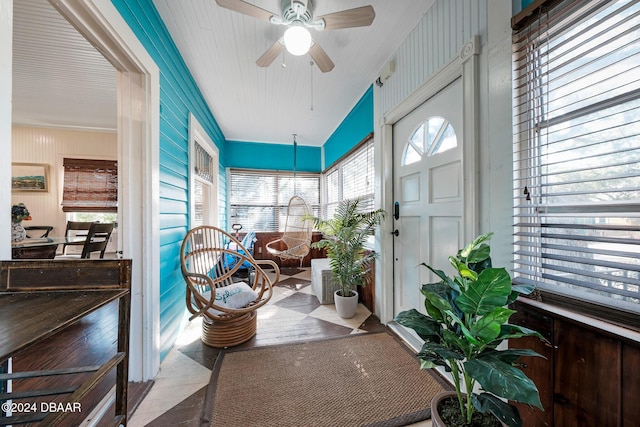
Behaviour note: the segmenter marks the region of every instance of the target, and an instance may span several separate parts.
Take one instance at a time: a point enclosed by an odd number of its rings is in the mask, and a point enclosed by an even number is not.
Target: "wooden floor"
[[[129,389],[129,426],[200,426],[200,418],[207,384],[218,350],[206,346],[199,340],[200,320],[194,320],[179,338],[174,347],[163,361],[160,372],[154,382],[144,383],[131,383]],[[309,269],[304,269],[291,276],[283,275],[270,303],[260,310],[258,320],[258,333],[253,339],[241,346],[248,348],[282,343],[338,337],[364,331],[373,332],[387,329],[361,304],[355,318],[346,320],[338,317],[332,305],[321,305],[311,290]],[[107,359],[114,353],[116,335],[116,305],[110,304],[84,319],[58,336],[56,342],[46,342],[42,345],[14,358],[14,370],[42,369],[46,367],[61,367],[67,364],[88,364],[99,363]],[[100,396],[93,396],[82,405],[87,408],[99,400]],[[84,411],[68,425],[78,424],[89,411]],[[14,388],[26,388],[34,384],[16,384]],[[110,388],[105,384],[100,390],[103,395]]]

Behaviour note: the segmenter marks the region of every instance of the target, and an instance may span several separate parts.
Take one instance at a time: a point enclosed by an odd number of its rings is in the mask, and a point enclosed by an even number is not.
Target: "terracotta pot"
[[[339,291],[335,291],[334,296],[334,301],[337,313],[340,317],[345,319],[354,317],[355,315],[358,304],[358,293],[355,291],[351,291],[353,296],[344,297],[339,295]]]

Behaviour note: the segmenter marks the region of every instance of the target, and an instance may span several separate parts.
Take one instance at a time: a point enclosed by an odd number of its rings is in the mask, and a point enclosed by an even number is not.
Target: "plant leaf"
[[[426,267],[440,278],[442,282],[446,284],[456,292],[460,292],[460,288],[459,287],[444,271],[436,269],[430,266],[425,263],[420,264]]]
[[[490,232],[485,234],[484,234],[477,237],[465,247],[457,252],[456,257],[466,263],[476,263],[488,258],[490,253],[490,246],[483,243],[490,240],[494,233]]]
[[[417,355],[422,358],[422,356],[426,356],[433,357],[430,355],[436,355],[443,359],[447,359],[464,360],[465,356],[460,352],[454,350],[447,346],[434,342],[425,342],[422,347],[420,351]]]
[[[539,397],[537,388],[533,382],[519,369],[496,358],[490,357],[483,357],[481,358],[468,360],[464,362],[464,366],[466,373],[476,380],[485,390],[494,394],[500,397],[535,406],[542,409],[542,405]]]
[[[425,342],[421,350],[417,354],[417,356],[421,362],[421,369],[430,369],[439,366],[443,366],[447,372],[451,372],[451,364],[456,362],[450,362],[450,359],[463,360],[464,356],[444,346],[434,342]]]
[[[477,358],[482,360],[485,359],[496,359],[508,364],[512,365],[518,362],[519,358],[523,356],[530,356],[545,357],[530,349],[513,349],[509,349],[501,350],[487,350],[482,352]]]
[[[501,330],[502,328],[501,334],[497,337],[502,341],[508,339],[512,339],[524,337],[529,336],[534,336],[546,343],[550,342],[542,335],[536,331],[522,326],[509,324],[503,324]]]
[[[491,342],[499,336],[502,330],[501,327],[515,311],[503,307],[499,307],[482,317],[470,327],[470,332],[476,337],[484,343],[487,344]]]
[[[510,427],[522,427],[522,420],[519,414],[517,407],[506,402],[489,393],[482,393],[478,395],[474,394],[472,397],[472,401],[475,408],[482,413],[490,412],[506,425]]]
[[[452,321],[459,326],[461,331],[466,339],[472,344],[476,346],[482,345],[471,332],[461,319],[451,311],[446,312],[451,318]]]
[[[442,327],[440,323],[414,309],[401,312],[397,315],[394,320],[401,325],[413,329],[424,341],[433,341],[440,342],[440,332]]]
[[[457,334],[447,329],[442,329],[442,340],[449,348],[454,349],[458,349],[461,354],[467,354],[471,351],[472,343],[469,342],[464,335],[461,337]]]
[[[440,297],[436,294],[431,292],[425,293],[425,307],[429,315],[435,320],[441,322],[446,321],[446,315],[447,311],[453,310],[451,304],[446,300]]]
[[[525,284],[519,283],[521,284],[513,284],[512,287],[512,291],[515,291],[522,295],[528,295],[532,293],[535,289],[537,287],[533,284]]]
[[[473,281],[477,280],[478,274],[474,271],[470,269],[466,264],[453,257],[448,257],[452,265],[459,273],[460,277]]]
[[[511,291],[511,279],[505,268],[491,268],[482,271],[474,283],[458,297],[457,302],[458,307],[465,313],[473,315],[484,315],[492,312],[495,308],[504,306]]]

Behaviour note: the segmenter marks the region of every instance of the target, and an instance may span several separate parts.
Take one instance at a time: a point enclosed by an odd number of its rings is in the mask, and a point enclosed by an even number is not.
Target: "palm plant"
[[[323,239],[313,244],[314,248],[326,249],[330,263],[330,267],[334,277],[338,282],[339,288],[339,295],[346,297],[352,295],[352,291],[356,289],[358,285],[364,285],[366,275],[370,271],[372,263],[376,256],[375,252],[365,251],[364,246],[367,240],[373,233],[384,217],[385,213],[382,209],[366,212],[361,212],[362,198],[343,199],[338,205],[332,218],[326,220],[311,216],[304,219],[314,221],[314,227],[323,233]]]

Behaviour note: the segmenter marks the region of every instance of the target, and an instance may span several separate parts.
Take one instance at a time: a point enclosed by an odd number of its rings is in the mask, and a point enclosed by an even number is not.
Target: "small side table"
[[[334,292],[340,288],[334,281],[330,267],[330,260],[327,258],[311,259],[311,283],[312,289],[321,304],[334,304]]]

